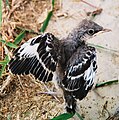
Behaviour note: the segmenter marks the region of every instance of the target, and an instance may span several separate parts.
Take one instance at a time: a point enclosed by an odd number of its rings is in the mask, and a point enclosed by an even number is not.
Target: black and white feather
[[[14,55],[9,64],[9,68],[13,74],[18,74],[18,75],[22,74],[25,75],[30,74],[30,73],[34,75],[36,79],[38,78],[39,80],[44,82],[52,80],[53,74],[56,69],[57,63],[57,53],[55,53],[55,49],[57,49],[57,46],[54,47],[55,44],[54,43],[55,41],[58,45],[58,42],[56,38],[52,34],[48,33],[46,34],[40,35],[36,37],[29,40],[18,48],[14,53]]]
[[[44,82],[50,81],[54,78],[59,84],[60,82],[59,87],[63,90],[66,107],[67,112],[71,113],[75,113],[76,109],[76,101],[77,99],[81,100],[86,96],[88,92],[92,87],[94,83],[94,78],[96,71],[97,67],[96,60],[96,52],[94,47],[89,46],[85,43],[85,39],[87,39],[91,37],[97,33],[103,30],[103,27],[100,26],[94,22],[89,20],[83,20],[78,27],[71,32],[68,36],[68,37],[62,40],[58,40],[55,36],[50,33],[43,34],[29,40],[18,48],[14,53],[14,55],[9,64],[9,68],[12,73],[15,74],[21,75],[33,74],[37,80],[38,79]]]
[[[89,89],[91,89],[92,86],[94,82],[93,79],[95,75],[97,67],[96,60],[96,53],[95,48],[94,48],[90,46],[84,45],[77,49],[76,54],[75,54],[71,57],[67,63],[66,73],[63,80],[62,81],[62,85],[63,85],[65,90],[71,92],[72,92],[75,97],[76,98],[81,100],[82,99],[86,96]]]

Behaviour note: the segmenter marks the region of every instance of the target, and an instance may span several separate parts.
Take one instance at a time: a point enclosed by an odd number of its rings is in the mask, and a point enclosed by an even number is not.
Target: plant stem
[[[110,85],[116,83],[118,83],[119,81],[119,80],[113,80],[105,82],[104,82],[97,84],[96,84],[95,88],[102,87],[106,85]]]
[[[80,120],[84,120],[83,119],[80,114],[76,112],[76,114]]]
[[[17,26],[17,28],[23,31],[24,31],[35,34],[39,35],[41,33],[37,32],[33,31],[34,30],[27,29],[20,27]]]
[[[95,6],[90,3],[87,2],[83,0],[79,0],[82,2],[94,8],[98,9],[99,8]]]

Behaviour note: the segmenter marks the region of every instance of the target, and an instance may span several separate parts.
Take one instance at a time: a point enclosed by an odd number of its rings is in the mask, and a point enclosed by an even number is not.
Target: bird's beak
[[[96,33],[98,34],[102,34],[103,33],[113,31],[110,29],[103,28],[100,32]]]
[[[102,32],[109,32],[113,30],[110,29],[103,29]]]
[[[93,35],[93,38],[95,36],[103,33],[113,31],[110,29],[104,29],[104,27],[101,31]]]

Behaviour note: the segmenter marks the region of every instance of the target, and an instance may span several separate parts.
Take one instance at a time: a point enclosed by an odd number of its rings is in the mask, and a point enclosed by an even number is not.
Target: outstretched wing
[[[96,55],[95,48],[89,46],[85,46],[82,50],[81,46],[80,49],[79,47],[76,53],[74,53],[74,54],[70,59],[67,65],[66,73],[63,81],[62,82],[63,85],[65,90],[68,91],[72,92],[75,97],[81,99],[86,96],[88,92],[91,88],[93,84],[93,78],[94,78],[97,67],[96,62]]]
[[[58,44],[58,39],[55,38],[54,35],[53,35],[49,33],[45,33],[47,34],[40,35],[29,40],[18,48],[18,49],[15,50],[14,55],[10,62],[9,63],[9,68],[13,74],[15,74],[22,75],[20,74],[26,75],[30,73],[34,75],[36,79],[38,78],[40,80],[44,82],[49,81],[51,81],[53,76],[53,73],[56,69],[58,53],[57,54]]]

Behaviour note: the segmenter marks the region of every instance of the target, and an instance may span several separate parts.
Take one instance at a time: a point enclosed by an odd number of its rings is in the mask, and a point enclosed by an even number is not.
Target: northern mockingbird
[[[66,105],[66,111],[70,113],[75,113],[76,107],[76,103],[77,99],[81,100],[86,96],[88,92],[92,87],[94,83],[94,78],[96,71],[97,67],[96,60],[96,52],[95,48],[90,46],[86,44],[86,39],[88,39],[93,36],[97,33],[101,31],[107,31],[104,28],[94,22],[93,21],[84,19],[65,39],[60,40],[50,33],[46,33],[30,39],[18,48],[15,50],[14,55],[10,62],[9,63],[9,67],[10,71],[14,74],[22,75],[26,75],[31,74],[35,76],[35,78],[40,80],[41,81],[45,82],[52,81],[56,81],[61,89],[62,89]]]

